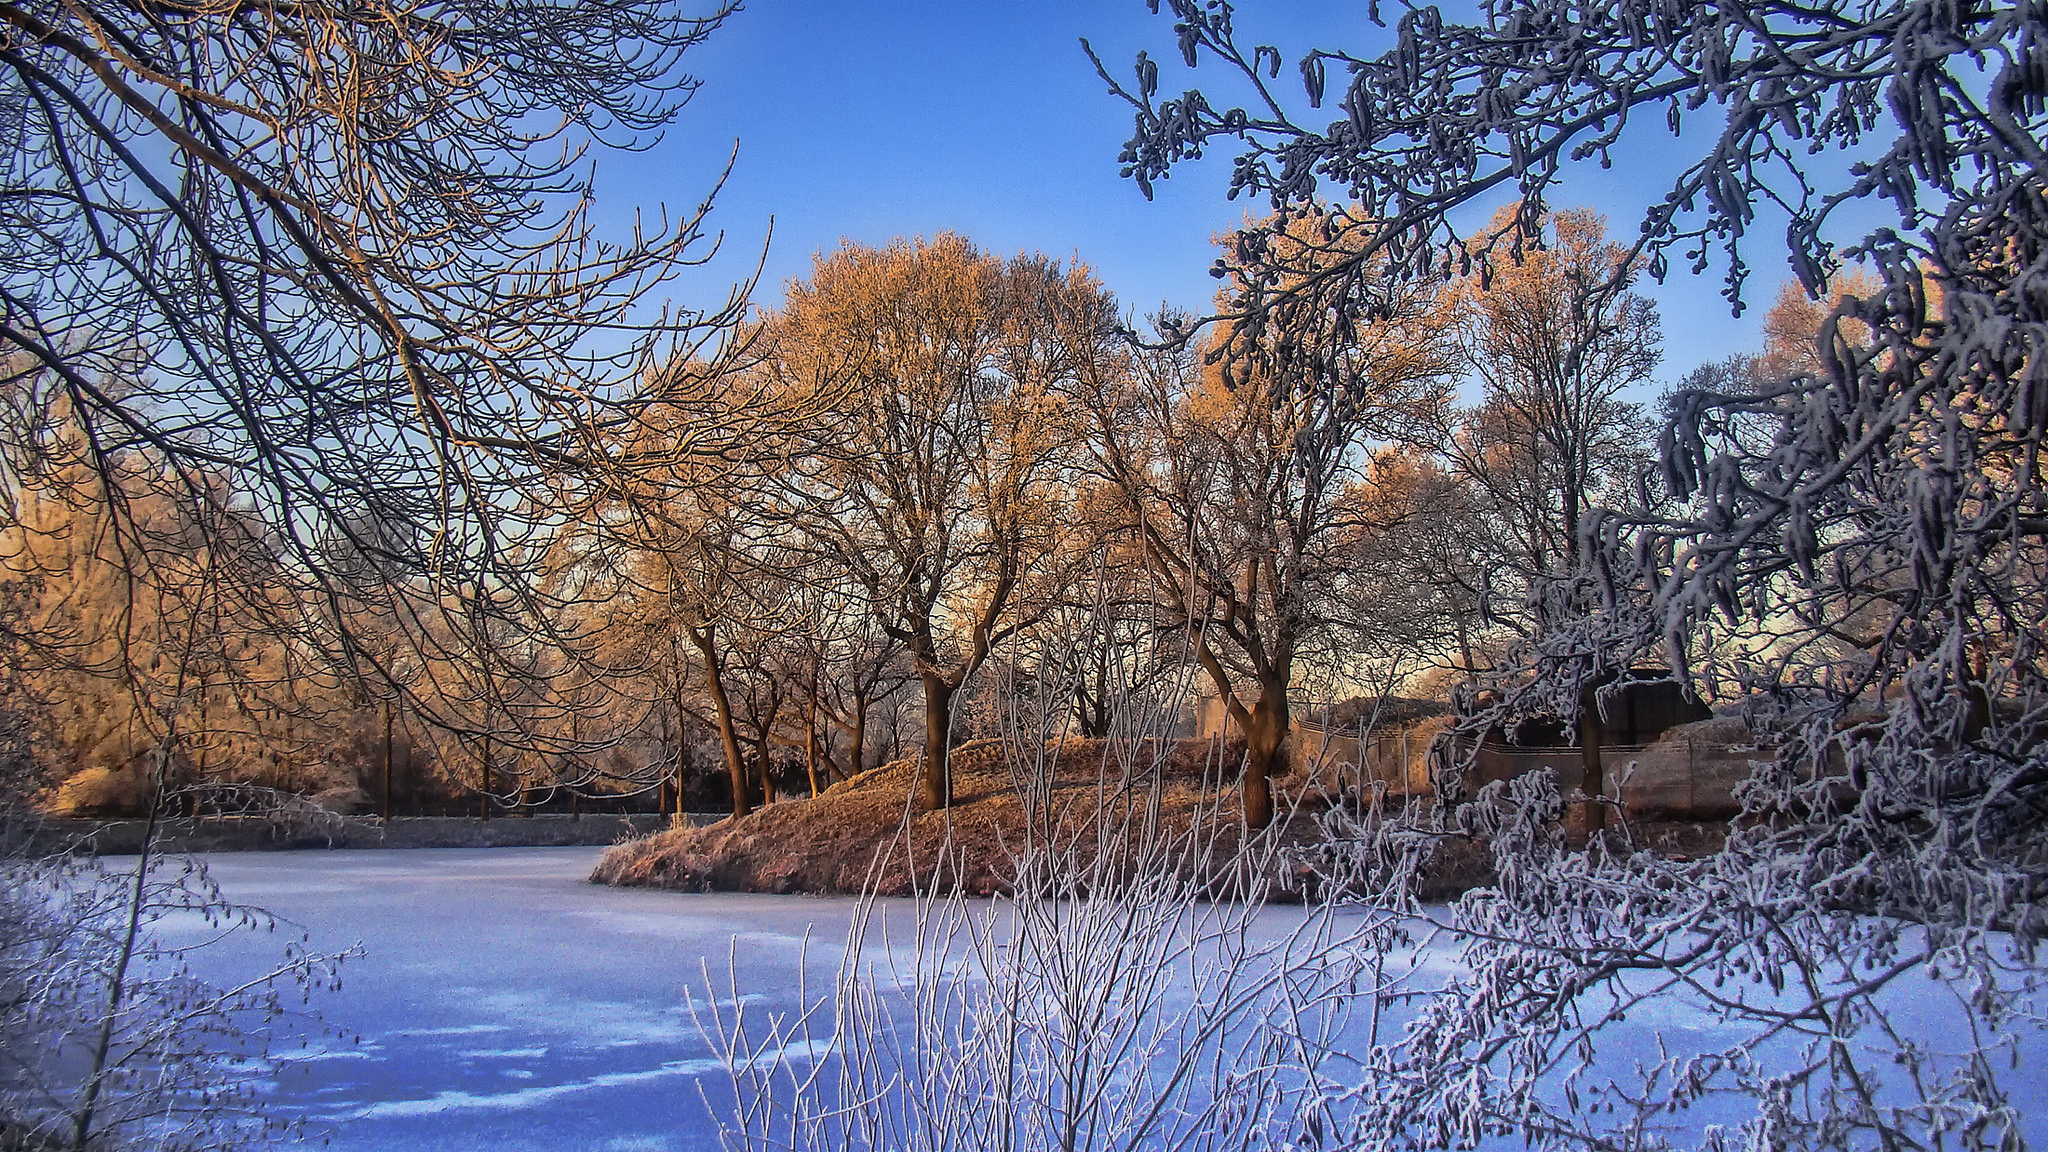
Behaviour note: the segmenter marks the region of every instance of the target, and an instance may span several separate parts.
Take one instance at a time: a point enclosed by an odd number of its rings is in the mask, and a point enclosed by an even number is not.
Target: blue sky
[[[1149,313],[1165,302],[1196,311],[1209,304],[1213,235],[1241,220],[1249,205],[1224,199],[1229,160],[1222,152],[1177,171],[1150,202],[1117,174],[1116,156],[1130,129],[1130,114],[1106,92],[1078,45],[1085,35],[1113,69],[1125,70],[1140,47],[1177,64],[1162,70],[1162,92],[1205,83],[1219,102],[1232,91],[1215,65],[1189,74],[1178,68],[1169,16],[1152,16],[1141,0],[756,0],[685,62],[705,84],[675,127],[648,152],[604,155],[599,168],[599,208],[614,224],[632,209],[694,206],[737,142],[738,162],[711,218],[727,245],[716,264],[685,276],[673,289],[679,303],[705,305],[751,268],[774,221],[758,303],[774,306],[790,278],[806,274],[815,255],[847,239],[872,244],[951,229],[1005,256],[1024,249],[1086,261],[1128,310]],[[1645,287],[1660,303],[1666,336],[1665,382],[1709,359],[1754,346],[1761,314],[1785,274],[1779,248],[1761,244],[1752,253],[1751,310],[1731,320],[1713,273]],[[1255,0],[1240,8],[1238,24],[1255,41],[1278,43],[1291,61],[1311,44],[1376,53],[1392,36],[1367,21],[1363,0]],[[1648,137],[1609,172],[1588,165],[1570,174],[1558,204],[1588,204],[1608,214],[1616,235],[1632,231],[1643,204],[1662,198],[1670,151],[1666,141]]]

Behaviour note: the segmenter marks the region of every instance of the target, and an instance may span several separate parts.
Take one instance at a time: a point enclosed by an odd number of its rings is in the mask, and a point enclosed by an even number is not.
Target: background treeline
[[[1089,271],[1030,254],[1004,260],[952,235],[832,253],[715,361],[682,355],[647,386],[659,399],[546,498],[504,499],[497,572],[452,585],[412,526],[364,512],[342,532],[283,516],[252,476],[170,460],[144,446],[104,453],[48,375],[25,363],[7,376],[14,428],[0,571],[14,780],[46,807],[73,813],[134,812],[165,787],[191,812],[233,810],[268,789],[347,811],[480,812],[593,805],[733,810],[825,788],[888,759],[922,753],[921,806],[948,804],[947,748],[1000,730],[1016,706],[1068,711],[1073,733],[1101,737],[1118,716],[1185,714],[1186,692],[1218,697],[1247,746],[1247,814],[1263,824],[1301,700],[1404,693],[1440,697],[1530,631],[1529,589],[1586,563],[1580,516],[1599,503],[1656,501],[1642,394],[1660,363],[1658,317],[1646,299],[1610,289],[1635,273],[1591,212],[1549,216],[1540,248],[1447,287],[1382,282],[1372,321],[1331,300],[1323,327],[1219,328],[1180,341],[1192,318],[1160,315],[1142,335]],[[1825,308],[1789,290],[1772,314],[1767,354],[1706,367],[1690,382],[1745,387],[1803,368]],[[1325,220],[1275,236],[1268,257],[1308,283],[1339,232]],[[1218,269],[1238,291],[1247,272],[1227,258]]]

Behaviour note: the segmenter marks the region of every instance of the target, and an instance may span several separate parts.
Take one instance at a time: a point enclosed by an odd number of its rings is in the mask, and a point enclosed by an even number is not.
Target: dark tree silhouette
[[[0,388],[15,409],[0,436],[11,472],[48,480],[73,463],[83,498],[119,502],[106,481],[136,452],[199,500],[225,475],[343,616],[373,580],[397,572],[516,585],[529,536],[529,482],[542,469],[578,471],[600,430],[661,399],[664,380],[648,364],[703,364],[681,353],[716,336],[735,312],[646,316],[648,292],[715,246],[703,233],[704,205],[620,244],[601,242],[591,223],[590,149],[645,142],[680,110],[697,85],[678,65],[732,10],[691,18],[656,0],[579,0],[566,4],[291,5],[197,2],[151,5],[6,1],[0,9]],[[33,416],[61,409],[70,427],[58,437]],[[375,648],[342,644],[342,659],[378,664]]]

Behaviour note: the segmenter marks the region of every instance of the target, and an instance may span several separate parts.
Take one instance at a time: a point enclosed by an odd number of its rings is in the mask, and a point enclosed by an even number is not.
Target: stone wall
[[[316,848],[467,848],[608,845],[670,827],[671,817],[655,814],[566,816],[555,814],[482,820],[470,817],[395,817],[387,821],[371,817],[335,817],[282,824],[257,818],[173,819],[159,821],[159,831],[174,850],[201,852]],[[132,854],[139,849],[145,824],[139,820],[50,819],[38,822],[29,832],[32,851],[54,851],[76,845],[101,854]],[[686,819],[699,826],[724,818],[721,813],[692,813]]]
[[[1631,817],[1652,820],[1724,820],[1738,813],[1735,789],[1750,773],[1754,761],[1771,757],[1771,749],[1757,745],[1740,720],[1711,719],[1675,726],[1654,742],[1638,746],[1610,746],[1602,752],[1609,794],[1618,797]],[[1427,751],[1449,720],[1437,718],[1406,727],[1379,730],[1367,741],[1301,724],[1295,731],[1297,753],[1308,765],[1313,785],[1335,795],[1364,795],[1378,787],[1390,800],[1431,796]],[[1480,750],[1469,789],[1545,767],[1553,771],[1563,792],[1580,788],[1583,780],[1583,759],[1577,747],[1527,748],[1490,744]]]
[[[1735,789],[1750,775],[1754,761],[1772,756],[1770,748],[1757,745],[1742,722],[1730,719],[1711,719],[1675,726],[1654,742],[1639,746],[1604,747],[1602,761],[1609,796],[1619,799],[1630,817],[1655,820],[1726,820],[1740,811]],[[1546,766],[1554,772],[1561,792],[1581,789],[1584,778],[1583,758],[1578,748],[1523,749],[1489,744],[1480,750],[1469,786],[1472,790],[1489,781],[1506,779]]]
[[[1433,739],[1449,724],[1447,717],[1435,717],[1407,725],[1375,727],[1369,740],[1361,741],[1355,732],[1327,731],[1311,723],[1296,723],[1293,735],[1297,760],[1307,765],[1312,778],[1331,791],[1365,793],[1377,785],[1390,797],[1430,795],[1426,753]]]

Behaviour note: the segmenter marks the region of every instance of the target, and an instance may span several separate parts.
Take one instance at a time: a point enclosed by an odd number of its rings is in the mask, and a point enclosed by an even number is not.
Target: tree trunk
[[[144,915],[158,813],[157,805],[152,799],[147,812],[132,885],[130,885],[122,936],[107,983],[107,998],[88,1064],[88,1072],[79,1105],[71,1115],[72,1149],[82,1152],[102,1142],[95,1139],[93,1124],[102,1092],[114,1068],[111,1060],[113,1040],[124,999],[131,990],[126,980],[137,951],[138,938]],[[171,739],[162,744],[167,756]]]
[[[1595,687],[1587,687],[1581,695],[1578,739],[1581,745],[1583,774],[1581,790],[1589,799],[1585,806],[1585,825],[1588,836],[1597,835],[1604,827],[1606,819],[1606,806],[1603,801],[1605,786],[1602,746],[1604,735]]]
[[[202,675],[197,700],[197,706],[199,723],[195,748],[196,768],[193,782],[195,786],[190,794],[188,804],[190,818],[196,821],[200,814],[199,787],[207,783],[207,715],[208,699],[205,682]]]
[[[1078,678],[1074,691],[1077,720],[1080,733],[1084,738],[1100,739],[1108,737],[1108,708],[1104,701],[1106,690],[1091,694],[1083,678]]]
[[[1271,686],[1263,686],[1259,696],[1240,723],[1246,737],[1246,760],[1243,782],[1244,814],[1247,827],[1254,830],[1266,828],[1272,822],[1274,811],[1271,779],[1286,774],[1289,767],[1286,743],[1290,729],[1289,710],[1284,688],[1277,691]]]
[[[392,703],[387,700],[384,704],[383,763],[380,813],[382,820],[389,821],[392,815],[392,801],[394,742],[394,720]]]
[[[1568,483],[1561,499],[1562,526],[1564,531],[1563,547],[1566,565],[1574,569],[1583,562],[1578,541],[1578,532],[1580,501],[1576,487]]]
[[[684,631],[704,660],[706,687],[712,698],[722,746],[730,777],[732,794],[732,816],[736,819],[750,814],[748,774],[733,719],[731,705],[723,683],[712,639],[710,625],[703,628],[685,627]]]
[[[815,666],[809,684],[809,693],[806,711],[806,766],[811,799],[816,799],[820,792],[818,767],[819,761],[817,714],[817,702],[818,686]]]
[[[1230,719],[1246,737],[1246,761],[1242,784],[1244,815],[1248,829],[1259,830],[1269,826],[1274,816],[1270,777],[1284,774],[1288,768],[1286,746],[1291,721],[1287,697],[1288,682],[1283,675],[1289,664],[1280,663],[1259,679],[1259,696],[1248,709],[1235,691],[1222,664],[1199,636],[1196,645],[1197,662],[1209,673]]]
[[[934,811],[951,806],[952,794],[949,754],[951,707],[956,688],[935,674],[921,671],[925,703],[925,719],[924,754],[917,786],[917,804],[920,811]]]
[[[849,775],[858,775],[864,768],[865,736],[869,703],[864,694],[856,697],[854,705],[854,721],[849,737],[850,748],[848,753]]]
[[[777,800],[777,794],[771,772],[771,762],[769,738],[766,734],[768,727],[764,724],[762,736],[754,741],[756,767],[764,805],[773,805]]]

